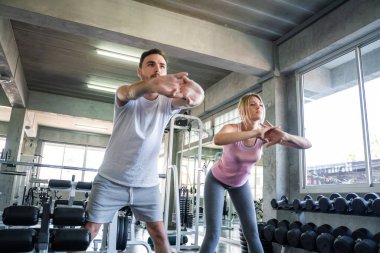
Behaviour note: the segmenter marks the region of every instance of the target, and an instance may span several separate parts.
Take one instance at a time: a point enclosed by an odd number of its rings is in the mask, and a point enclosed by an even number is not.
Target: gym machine
[[[181,114],[178,114],[173,116],[170,122],[168,156],[168,168],[166,172],[166,184],[164,210],[164,226],[168,231],[168,237],[175,235],[175,252],[181,252],[185,250],[189,252],[193,251],[198,252],[200,247],[198,244],[199,224],[200,184],[201,173],[205,173],[201,167],[202,151],[202,147],[203,125],[200,119],[193,116]],[[173,156],[173,152],[174,134],[175,130],[184,130],[194,132],[198,135],[197,146],[197,167],[198,165],[196,184],[195,213],[194,226],[194,230],[184,231],[181,228],[179,187],[178,174],[178,167],[172,164],[171,160]],[[173,175],[174,206],[175,214],[175,221],[176,229],[173,231],[168,230],[169,208],[169,204],[171,188],[172,176]],[[186,235],[194,235],[194,243],[191,245],[181,245]],[[176,124],[177,120],[181,120],[181,122],[185,122],[187,124]]]
[[[92,188],[92,182],[75,182],[75,177],[73,176],[72,180],[64,180],[50,179],[48,182],[48,189],[52,191],[65,191],[69,192],[69,194],[68,199],[58,199],[54,201],[54,206],[61,206],[59,205],[68,206],[77,206],[85,208],[87,199]],[[85,194],[86,199],[84,200],[75,200],[75,197],[77,192],[84,192]]]
[[[85,212],[83,208],[63,207],[57,207],[52,210],[52,202],[51,199],[42,205],[42,210],[34,206],[10,206],[4,209],[3,216],[3,223],[8,227],[0,231],[0,252],[29,252],[33,250],[40,253],[46,253],[50,251],[81,251],[86,250],[90,242],[90,234],[87,229],[81,228],[85,223]],[[22,228],[18,228],[15,226],[22,226]]]
[[[43,180],[36,178],[38,173],[37,172],[37,168],[43,168],[62,169],[67,170],[86,171],[97,172],[96,169],[67,166],[52,165],[46,164],[14,161],[0,160],[0,174],[14,177],[15,186],[13,187],[11,195],[11,202],[5,204],[8,205],[14,204],[21,205],[42,205],[44,202],[36,203],[34,201],[35,194],[44,195],[44,197],[48,198],[48,180]],[[82,191],[78,187],[77,191]],[[81,183],[78,182],[80,187]],[[39,196],[40,200],[42,196]],[[87,189],[82,189],[85,191]],[[35,191],[40,191],[38,193]]]
[[[135,233],[135,219],[132,213],[128,207],[124,207],[115,214],[113,219],[111,223],[105,224],[103,226],[103,233],[101,243],[101,247],[98,252],[109,253],[114,253],[119,251],[123,251],[128,247],[126,246],[139,245],[144,246],[148,253],[151,253],[151,249],[148,243],[140,240],[136,240]],[[99,243],[97,240],[93,240],[95,245]]]

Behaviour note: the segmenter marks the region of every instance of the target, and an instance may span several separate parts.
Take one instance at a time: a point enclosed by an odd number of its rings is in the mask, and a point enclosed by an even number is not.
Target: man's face
[[[145,58],[140,69],[139,67],[137,73],[142,80],[148,80],[159,76],[166,75],[167,73],[167,65],[165,60],[161,55],[157,54],[152,54],[145,57]]]

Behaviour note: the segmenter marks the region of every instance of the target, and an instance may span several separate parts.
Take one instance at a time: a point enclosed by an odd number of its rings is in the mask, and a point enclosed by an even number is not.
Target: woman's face
[[[262,121],[264,116],[264,106],[260,99],[254,96],[253,96],[249,98],[248,103],[248,107],[249,117],[251,121]]]

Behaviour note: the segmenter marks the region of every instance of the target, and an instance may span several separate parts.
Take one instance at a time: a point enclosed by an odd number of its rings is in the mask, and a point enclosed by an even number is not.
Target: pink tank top
[[[251,172],[252,167],[261,157],[263,141],[257,138],[255,144],[249,147],[244,145],[242,141],[225,145],[223,147],[223,153],[220,159],[212,166],[211,171],[214,177],[221,182],[227,185],[232,186],[240,186],[246,183]],[[240,131],[240,125],[239,123],[238,131]]]

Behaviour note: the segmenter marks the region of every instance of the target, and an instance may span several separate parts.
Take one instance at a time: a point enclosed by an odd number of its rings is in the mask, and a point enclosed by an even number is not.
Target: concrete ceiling
[[[74,97],[83,98],[104,102],[113,103],[114,95],[109,92],[105,92],[89,89],[86,83],[101,83],[108,84],[115,87],[125,83],[131,83],[139,80],[136,73],[139,64],[96,54],[96,49],[103,49],[114,52],[120,52],[139,57],[144,50],[136,48],[109,42],[67,33],[16,21],[11,21],[12,26],[16,41],[19,50],[25,76],[29,90],[45,92]],[[191,78],[202,84],[205,90],[206,89],[230,73],[230,71],[206,65],[199,62],[193,62],[172,57],[169,57],[169,72],[174,73],[183,71],[187,71],[191,74]]]
[[[49,25],[44,26],[28,23],[26,18],[18,19],[16,13],[11,19],[11,25],[19,52],[25,78],[25,82],[29,91],[37,91],[93,100],[102,102],[113,103],[114,95],[110,93],[88,89],[86,84],[90,82],[102,82],[115,86],[139,80],[136,74],[137,64],[95,54],[98,48],[139,56],[145,50],[129,45],[107,41],[94,37],[52,29]],[[160,8],[183,15],[209,22],[266,40],[274,43],[279,42],[301,28],[303,24],[319,14],[334,8],[343,1],[319,0],[308,1],[302,0],[229,0],[134,0],[140,3]],[[186,58],[173,54],[169,54],[169,73],[188,71],[191,77],[202,85],[205,90],[231,73],[231,69],[222,68],[223,64],[210,65],[195,57]],[[46,118],[46,122],[40,122],[39,124],[50,125],[51,117],[41,117],[41,121]],[[73,117],[65,118],[61,116],[60,121],[64,122],[73,121]]]
[[[300,0],[202,0],[135,0],[135,1],[193,17],[210,22],[268,40],[275,41],[296,27],[302,24],[303,22],[334,2],[330,0],[314,0],[310,1]]]

